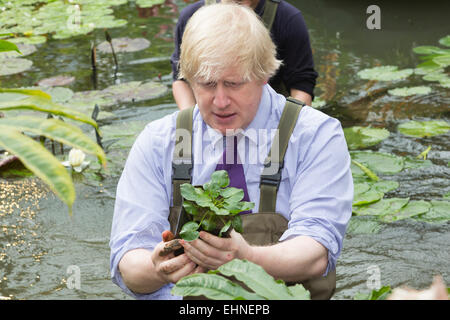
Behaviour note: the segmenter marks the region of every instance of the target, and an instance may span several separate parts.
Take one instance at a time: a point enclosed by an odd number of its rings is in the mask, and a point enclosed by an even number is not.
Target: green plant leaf
[[[197,239],[199,236],[199,232],[197,231],[199,227],[199,226],[196,222],[192,221],[185,224],[184,224],[180,232],[180,234],[181,238],[187,241],[191,241]]]
[[[394,215],[398,213],[401,209],[407,205],[409,201],[409,198],[390,198],[388,199],[382,199],[379,201],[368,205],[357,207],[353,207],[353,213],[360,216],[367,216],[365,215],[375,216]]]
[[[212,172],[211,179],[210,178],[211,183],[216,185],[220,188],[224,188],[228,186],[230,182],[228,174],[226,170],[220,170]]]
[[[350,153],[352,160],[362,164],[371,170],[377,173],[386,174],[392,174],[397,173],[403,170],[404,166],[404,159],[401,157],[386,153],[367,151],[352,151]]]
[[[379,143],[389,137],[390,135],[389,131],[383,128],[373,128],[369,127],[353,126],[355,127],[344,128],[344,133],[348,147],[351,150],[360,149],[370,147]]]
[[[227,276],[233,276],[244,283],[258,295],[270,300],[288,300],[295,299],[284,284],[276,282],[274,278],[265,272],[265,270],[260,266],[245,260],[235,259],[219,267],[217,270],[221,273]]]
[[[289,286],[287,287],[289,292],[295,299],[296,300],[310,300],[310,292],[306,289],[300,284],[295,284],[297,285]]]
[[[396,189],[399,187],[399,183],[397,181],[385,180],[381,180],[376,182],[372,185],[373,189],[374,187],[378,192],[387,193]]]
[[[395,96],[401,96],[403,97],[415,95],[425,95],[430,93],[431,92],[431,88],[427,86],[417,86],[415,87],[405,87],[388,90],[388,93]]]
[[[233,187],[229,187],[225,189],[221,189],[220,194],[220,195],[227,200],[225,200],[228,204],[237,203],[243,199],[244,195],[244,191],[241,189]]]
[[[204,230],[210,232],[214,231],[217,227],[217,223],[215,221],[214,216],[211,215],[211,216],[206,219],[203,220],[201,225]]]
[[[375,234],[379,232],[381,228],[381,226],[380,222],[373,219],[374,218],[368,219],[366,218],[368,217],[357,216],[353,216],[350,220],[348,225],[347,228],[346,232],[350,234]]]
[[[368,80],[389,81],[399,80],[404,79],[408,77],[413,73],[413,69],[408,69],[398,70],[398,66],[381,66],[379,67],[370,68],[359,71],[357,74],[360,78]]]
[[[413,52],[414,52],[418,54],[425,54],[429,55],[434,54],[449,54],[450,52],[450,50],[446,49],[444,49],[434,46],[421,46],[413,48]]]
[[[232,221],[230,220],[229,219],[221,229],[219,233],[219,237],[221,237],[223,233],[227,232],[230,227],[231,227]]]
[[[263,300],[263,298],[255,293],[251,293],[229,280],[219,275],[207,273],[203,273],[199,274],[194,274],[184,277],[177,282],[170,292],[174,295],[187,296],[198,296],[203,295],[212,300],[233,300],[238,298],[246,300]]]
[[[195,216],[199,213],[199,212],[196,206],[190,201],[185,200],[184,202],[183,200],[183,204],[182,204],[187,213],[191,214]]]
[[[81,129],[73,125],[64,122],[58,119],[41,119],[36,117],[24,116],[19,116],[21,117],[0,118],[0,126],[6,127],[10,127],[10,130],[15,130],[30,132],[40,135],[45,136],[50,139],[55,140],[83,151],[90,154],[96,155],[102,164],[106,164],[106,155],[100,146],[85,135]]]
[[[381,217],[380,216],[380,220],[384,222],[392,222],[408,218],[411,218],[418,215],[426,213],[431,209],[431,203],[421,200],[417,201],[409,201],[409,203],[398,211],[394,213],[390,213]]]
[[[20,51],[16,44],[13,43],[5,40],[0,40],[0,52],[3,52],[14,51],[20,54],[22,53]]]
[[[231,221],[232,221],[232,226],[235,231],[239,233],[243,233],[243,226],[242,219],[240,215],[236,215]]]
[[[21,109],[25,109],[39,111],[61,116],[69,118],[74,120],[83,122],[89,124],[98,130],[98,125],[93,119],[86,115],[82,113],[72,110],[71,109],[57,104],[45,98],[37,96],[32,96],[26,99],[4,102],[0,102],[0,111],[16,110]]]
[[[49,99],[53,98],[48,94],[47,93],[42,91],[43,90],[25,89],[16,89],[0,88],[0,93],[16,93],[25,95],[38,96],[48,99]]]
[[[378,181],[379,179],[377,175],[368,168],[360,163],[352,159],[351,162],[364,172],[367,176],[367,177],[373,181]]]
[[[436,200],[431,200],[431,207],[429,211],[423,214],[412,217],[416,220],[431,223],[444,223],[450,220],[450,201]]]
[[[15,130],[11,130],[10,126],[0,126],[0,146],[18,157],[24,165],[38,177],[43,180],[60,199],[68,205],[70,214],[75,197],[75,191],[71,176],[61,163],[46,149],[39,143]]]
[[[450,129],[450,125],[448,122],[441,120],[432,120],[430,121],[410,121],[402,123],[398,127],[399,132],[403,134],[408,136],[419,137],[429,137],[443,134],[447,133]]]

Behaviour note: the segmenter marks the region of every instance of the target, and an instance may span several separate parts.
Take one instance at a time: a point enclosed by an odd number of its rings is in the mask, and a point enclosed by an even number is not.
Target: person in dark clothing
[[[277,6],[275,16],[271,24],[271,36],[277,48],[277,59],[282,60],[282,65],[276,74],[269,80],[269,84],[278,92],[288,96],[292,96],[310,106],[314,96],[313,91],[316,83],[317,73],[314,69],[314,65],[308,31],[301,12],[296,8],[285,1],[281,0]],[[205,2],[203,0],[189,5],[182,10],[176,26],[174,39],[175,43],[175,49],[171,57],[171,61],[173,73],[173,82],[172,89],[174,98],[180,110],[193,106],[196,102],[193,92],[188,83],[183,79],[178,79],[178,65],[181,41],[186,24],[189,19]],[[223,2],[235,2],[253,8],[256,13],[262,17],[266,8],[266,4],[274,0],[223,0]]]

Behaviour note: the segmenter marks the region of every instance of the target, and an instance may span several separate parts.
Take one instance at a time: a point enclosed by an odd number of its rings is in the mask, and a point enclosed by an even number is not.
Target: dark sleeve
[[[186,22],[186,21],[181,19],[181,15],[180,18],[177,23],[174,30],[174,50],[171,56],[170,62],[172,67],[172,75],[173,81],[179,80],[178,79],[178,63],[180,56],[180,49],[181,41],[185,26]]]
[[[180,48],[184,31],[187,23],[189,19],[204,3],[204,1],[200,1],[189,5],[183,9],[180,13],[180,15],[174,30],[174,50],[171,56],[170,63],[171,63],[173,75],[172,76],[174,81],[178,80],[178,64],[180,57]]]
[[[289,15],[288,19],[278,19],[283,21],[283,25],[278,27],[279,36],[281,40],[276,42],[279,47],[279,58],[283,60],[281,76],[281,80],[285,85],[288,91],[293,88],[309,93],[313,97],[313,93],[316,81],[318,75],[314,68],[314,64],[308,31],[301,12],[298,11],[294,14]]]

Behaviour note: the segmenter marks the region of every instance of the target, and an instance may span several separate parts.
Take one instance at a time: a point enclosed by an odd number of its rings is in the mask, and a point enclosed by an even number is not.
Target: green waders
[[[282,215],[275,212],[277,192],[281,179],[285,153],[287,148],[290,136],[294,128],[302,106],[298,101],[292,98],[288,98],[280,120],[277,132],[278,138],[274,137],[274,141],[279,141],[279,145],[273,145],[266,160],[266,164],[261,176],[259,213],[242,215],[243,227],[243,236],[250,245],[264,246],[277,243],[282,234],[287,230],[288,222]],[[176,144],[173,159],[173,174],[172,178],[173,196],[173,205],[170,209],[169,220],[173,234],[182,208],[182,197],[180,191],[180,185],[184,183],[191,183],[192,157],[192,141],[182,141],[183,135],[177,130]],[[320,276],[300,283],[311,293],[311,299],[320,300],[330,299],[334,293],[336,286],[336,273],[334,269],[324,277]],[[192,132],[192,114],[194,107],[180,111],[177,120],[177,129],[183,128],[184,132]],[[278,171],[274,174],[269,174],[268,168],[272,168],[270,164],[278,165]],[[184,148],[177,148],[178,143],[183,143]],[[279,152],[272,153],[273,148],[279,148]],[[291,285],[295,283],[287,283]]]

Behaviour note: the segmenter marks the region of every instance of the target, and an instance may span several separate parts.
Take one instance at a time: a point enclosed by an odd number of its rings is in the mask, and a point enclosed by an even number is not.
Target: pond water
[[[301,9],[309,28],[316,66],[319,76],[315,94],[327,102],[323,111],[341,120],[344,127],[359,125],[387,128],[392,135],[371,150],[414,157],[432,145],[428,155],[431,165],[423,168],[409,169],[382,178],[399,182],[399,188],[386,194],[386,197],[409,198],[413,200],[441,200],[450,190],[449,178],[450,168],[449,133],[428,138],[410,138],[398,132],[397,125],[409,119],[428,120],[442,119],[449,121],[450,90],[416,76],[395,82],[370,82],[357,77],[357,71],[381,65],[394,65],[402,68],[413,68],[421,62],[412,49],[420,45],[438,45],[438,40],[448,34],[449,1],[438,1],[416,4],[405,1],[378,1],[381,11],[381,30],[367,30],[366,25],[368,3],[364,1],[297,0],[290,2]],[[100,121],[106,132],[113,126],[119,126],[105,142],[110,170],[106,175],[93,170],[74,176],[77,194],[71,218],[65,205],[51,193],[43,183],[33,178],[0,178],[0,297],[11,299],[130,299],[109,280],[109,239],[114,203],[115,190],[130,144],[138,130],[127,136],[123,133],[133,125],[139,128],[145,123],[178,110],[169,91],[164,96],[149,101],[117,104],[104,109],[112,113]],[[357,292],[371,292],[367,283],[375,268],[379,274],[382,285],[422,288],[429,286],[434,275],[439,274],[450,284],[449,223],[435,224],[406,219],[397,222],[378,225],[377,232],[349,232],[344,241],[344,248],[337,267],[337,290],[333,299],[352,299]],[[118,53],[118,71],[114,67],[114,60],[110,54],[97,53],[98,89],[103,89],[111,85],[133,81],[158,80],[170,87],[170,55],[173,49],[172,31],[180,10],[188,4],[177,0],[161,6],[159,10],[137,9],[133,2],[114,8],[114,16],[129,21],[126,26],[108,30],[112,37],[146,38],[152,42],[148,49],[130,53]],[[61,74],[74,76],[77,81],[67,86],[75,92],[95,89],[91,77],[90,48],[92,42],[98,45],[106,39],[102,30],[95,30],[92,34],[63,40],[48,40],[46,44],[37,45],[38,50],[27,58],[33,61],[33,69],[19,74],[0,77],[1,85],[5,87],[25,87],[35,85],[39,80]],[[401,98],[388,95],[388,89],[425,84],[433,89],[428,95]],[[72,288],[70,278],[75,269],[80,271],[81,288]],[[121,145],[114,135],[129,142]]]

